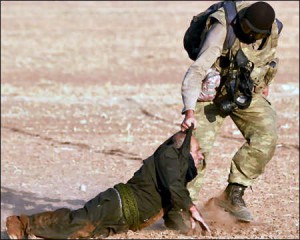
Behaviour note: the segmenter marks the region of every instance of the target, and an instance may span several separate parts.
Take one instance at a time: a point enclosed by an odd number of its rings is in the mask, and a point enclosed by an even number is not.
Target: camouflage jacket
[[[184,105],[182,112],[184,112],[189,109],[194,109],[200,92],[201,81],[205,78],[207,72],[210,67],[214,66],[220,71],[222,75],[226,74],[226,69],[222,69],[219,64],[220,56],[228,54],[223,50],[223,46],[226,35],[226,26],[225,13],[223,8],[221,8],[208,18],[207,25],[208,33],[197,59],[189,68],[183,80],[181,91]],[[265,41],[259,40],[252,44],[245,44],[236,39],[231,49],[232,53],[235,54],[240,47],[250,61],[254,63],[254,68],[251,74],[251,78],[253,79],[256,92],[259,93],[272,82],[277,72],[279,60],[275,55],[279,36],[278,29],[276,21],[273,22],[271,35]],[[237,11],[239,12],[252,3],[242,1],[237,1]]]

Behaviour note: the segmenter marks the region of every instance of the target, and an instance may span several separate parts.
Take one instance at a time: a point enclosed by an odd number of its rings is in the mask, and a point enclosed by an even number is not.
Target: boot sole
[[[219,199],[215,198],[214,200],[216,205],[222,208],[226,211],[228,212],[240,221],[249,223],[250,222],[254,221],[253,217],[251,216],[247,218],[240,216],[238,212],[231,206],[233,205],[228,204],[225,202]]]

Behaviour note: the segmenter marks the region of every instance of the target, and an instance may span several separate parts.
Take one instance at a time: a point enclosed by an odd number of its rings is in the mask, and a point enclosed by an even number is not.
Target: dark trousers
[[[128,231],[128,226],[123,216],[122,211],[117,193],[113,188],[110,188],[99,194],[94,198],[88,201],[84,206],[85,207],[75,210],[71,210],[66,208],[62,208],[54,211],[43,212],[29,216],[29,226],[28,233],[32,234],[38,237],[58,239],[75,238],[106,237],[113,233],[118,233]]]

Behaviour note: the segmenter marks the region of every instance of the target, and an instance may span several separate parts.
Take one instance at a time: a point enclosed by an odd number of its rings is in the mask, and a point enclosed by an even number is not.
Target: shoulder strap
[[[218,2],[214,4],[209,7],[205,12],[207,15],[211,14],[216,11],[220,8],[223,7],[224,3],[225,2]]]
[[[276,48],[278,44],[278,39],[280,34],[283,27],[283,25],[281,21],[279,21],[276,17],[276,24],[274,23],[273,25],[275,29],[273,31],[272,29],[271,38],[272,38],[271,42],[271,46],[272,48]]]
[[[278,29],[278,34],[280,34],[283,27],[283,25],[281,21],[276,18],[276,22]]]
[[[231,23],[233,23],[232,22],[236,16],[237,12],[236,5],[235,1],[225,1],[223,4],[223,6],[225,13],[226,22],[227,32],[224,45],[224,49],[228,49],[231,48],[235,41],[236,37]]]

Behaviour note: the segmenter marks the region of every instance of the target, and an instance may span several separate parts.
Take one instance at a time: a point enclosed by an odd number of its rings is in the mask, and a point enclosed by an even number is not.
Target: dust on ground
[[[22,213],[29,214],[61,207],[77,208],[102,191],[119,182],[125,182],[141,166],[142,160],[146,158],[168,137],[178,130],[183,117],[181,113],[182,105],[180,90],[182,79],[191,62],[183,49],[182,38],[192,16],[209,6],[212,2],[107,2],[15,2],[1,1],[1,239],[7,238],[5,231],[5,220],[7,216]],[[231,158],[244,141],[241,135],[230,119],[226,119],[208,162],[206,177],[201,193],[200,207],[212,230],[212,236],[184,236],[166,229],[161,220],[144,230],[115,235],[110,238],[243,238],[299,238],[299,38],[299,2],[272,2],[278,17],[283,22],[284,26],[278,49],[280,60],[280,69],[271,90],[269,99],[277,112],[279,138],[275,154],[265,171],[245,194],[245,199],[256,220],[252,224],[238,223],[227,213],[216,208],[209,200],[223,191],[226,186]]]

